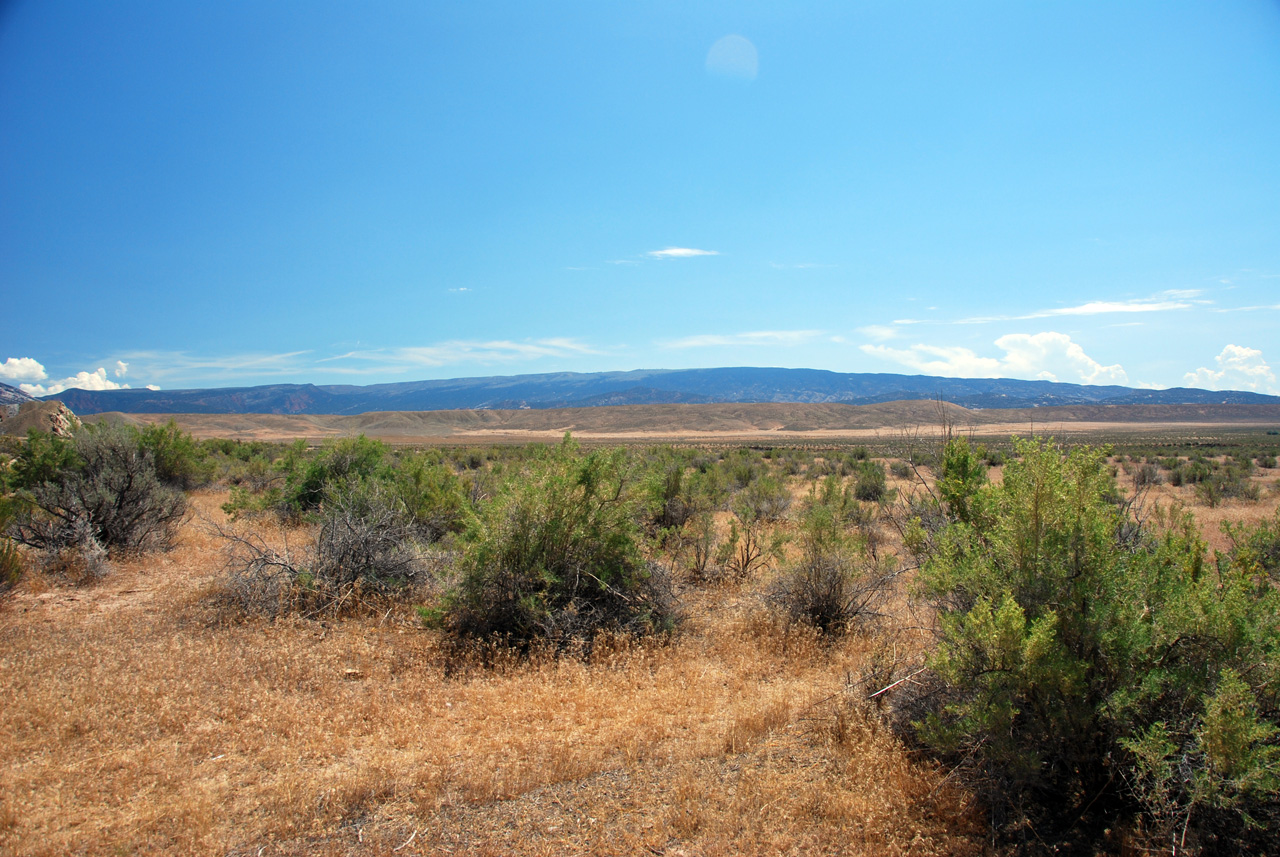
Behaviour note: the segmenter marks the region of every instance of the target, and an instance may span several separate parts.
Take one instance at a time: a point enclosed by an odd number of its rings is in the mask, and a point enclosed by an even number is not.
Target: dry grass
[[[6,702],[0,718],[0,849],[13,854],[194,853],[198,854],[655,853],[974,853],[981,850],[980,817],[930,766],[911,759],[896,741],[846,700],[845,687],[868,664],[870,641],[856,637],[829,647],[807,632],[774,624],[746,588],[687,592],[688,624],[673,642],[600,646],[591,661],[544,659],[448,671],[437,633],[419,628],[408,610],[338,622],[219,622],[208,601],[222,562],[218,540],[192,523],[169,554],[117,564],[113,574],[93,588],[31,587],[17,592],[0,613],[0,675]],[[214,516],[223,497],[202,494],[193,501],[202,514]]]
[[[672,641],[598,645],[590,661],[536,657],[485,668],[452,663],[437,632],[423,629],[406,606],[342,621],[224,621],[212,599],[222,564],[221,541],[192,521],[169,554],[117,562],[111,575],[93,587],[74,588],[33,577],[0,607],[0,852],[12,854],[637,854],[985,854],[983,818],[968,796],[931,765],[908,754],[859,701],[888,656],[902,664],[917,659],[924,641],[908,631],[824,642],[803,627],[788,627],[762,610],[758,596],[771,573],[741,586],[684,590],[685,625]],[[1218,523],[1274,516],[1280,497],[1271,472],[1259,504],[1196,505],[1190,489],[1156,488],[1151,500],[1184,504],[1196,515],[1212,545],[1225,548]],[[192,501],[199,514],[217,521],[224,495],[201,494]],[[885,549],[896,548],[893,528],[880,524]]]
[[[1191,513],[1210,549],[1222,551],[1228,550],[1232,544],[1222,529],[1225,522],[1253,526],[1261,522],[1274,519],[1280,506],[1280,471],[1262,471],[1250,479],[1260,487],[1261,499],[1257,501],[1230,499],[1222,501],[1215,507],[1211,507],[1197,499],[1193,485],[1186,485],[1175,487],[1166,483],[1150,487],[1143,501],[1152,511],[1157,507],[1163,510],[1184,510]]]

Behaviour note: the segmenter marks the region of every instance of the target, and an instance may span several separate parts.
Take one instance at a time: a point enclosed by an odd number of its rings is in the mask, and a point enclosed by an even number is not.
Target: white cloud
[[[803,344],[823,336],[825,332],[817,330],[796,330],[792,331],[760,331],[731,334],[710,334],[696,335],[662,343],[662,347],[674,349],[733,346],[791,346]]]
[[[1280,304],[1272,305],[1261,305],[1227,308],[1217,308],[1213,309],[1214,312],[1223,313],[1244,312],[1267,311],[1280,310]]]
[[[143,376],[158,380],[168,377],[190,378],[194,377],[231,380],[238,377],[260,375],[302,375],[309,365],[298,358],[311,352],[301,351],[281,353],[253,353],[222,355],[194,355],[184,352],[152,351],[136,351],[121,355],[129,360],[128,366],[141,366]]]
[[[1000,357],[982,356],[966,347],[917,344],[904,349],[897,349],[881,345],[864,345],[860,348],[866,353],[902,364],[923,373],[955,377],[1007,377],[1091,384],[1128,384],[1127,374],[1119,364],[1104,365],[1090,357],[1068,335],[1055,332],[1042,332],[1035,334],[1008,334],[997,339],[994,344],[1005,353]]]
[[[549,338],[538,340],[517,342],[508,340],[478,341],[449,341],[433,345],[351,352],[319,362],[346,360],[378,361],[386,368],[434,367],[466,362],[495,363],[551,357],[566,357],[601,353],[585,344],[569,338]]]
[[[1036,334],[1008,334],[996,340],[995,345],[1007,352],[1003,362],[1015,375],[1036,373],[1039,378],[1066,373],[1074,376],[1069,380],[1090,384],[1126,384],[1129,378],[1120,364],[1105,366],[1088,356],[1080,345],[1074,343],[1068,335],[1054,332],[1043,332]]]
[[[81,371],[75,375],[47,385],[37,384],[21,384],[20,389],[29,395],[36,396],[42,396],[53,395],[74,388],[93,391],[128,389],[130,385],[117,383],[109,379],[105,368],[100,367],[94,372]]]
[[[894,338],[899,335],[899,331],[894,326],[888,325],[868,325],[857,329],[857,331],[870,339],[877,341],[886,341]]]
[[[1228,344],[1215,359],[1218,367],[1217,371],[1202,367],[1183,376],[1189,385],[1214,390],[1243,390],[1276,392],[1277,377],[1265,360],[1260,350],[1232,344]]]
[[[1188,309],[1195,305],[1182,295],[1187,294],[1185,290],[1177,292],[1166,292],[1159,298],[1136,299],[1125,301],[1092,301],[1077,306],[1042,310],[1015,316],[986,316],[965,318],[954,322],[958,324],[979,324],[1073,316],[1087,316],[1108,314],[1161,312]]]
[[[703,256],[714,256],[719,255],[718,251],[690,248],[672,247],[661,250],[651,251],[645,254],[651,258],[660,259],[685,258]]]
[[[953,377],[995,377],[999,375],[1000,360],[981,357],[970,349],[962,347],[952,347],[917,344],[905,349],[897,349],[881,345],[862,345],[861,350],[869,354],[902,364],[925,374]]]
[[[158,391],[162,388],[157,385],[153,384],[146,385],[146,389],[152,391]]]
[[[116,367],[113,373],[116,377],[122,377],[127,374],[129,368],[129,364],[123,361],[117,360],[116,363]]]
[[[10,357],[0,364],[0,380],[9,381],[39,381],[47,378],[46,371],[42,364],[34,359],[25,357],[21,358],[14,358]]]

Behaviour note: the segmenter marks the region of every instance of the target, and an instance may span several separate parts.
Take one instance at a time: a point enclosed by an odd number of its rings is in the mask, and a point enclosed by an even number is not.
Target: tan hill
[[[1268,428],[1280,426],[1280,405],[1081,405],[1022,409],[974,410],[936,401],[908,401],[863,405],[772,403],[667,404],[533,410],[473,410],[376,412],[357,415],[210,414],[102,414],[99,419],[124,421],[139,425],[173,420],[198,437],[280,440],[362,434],[398,443],[474,443],[552,440],[567,431],[585,440],[618,441],[716,440],[753,441],[883,437],[900,432],[935,432],[944,422],[959,431],[992,436],[1035,433],[1070,434],[1101,430],[1143,432],[1162,426],[1230,426]]]
[[[48,431],[60,436],[69,437],[74,429],[80,425],[80,421],[73,412],[61,402],[56,400],[44,401],[31,400],[18,405],[9,404],[0,406],[0,434],[19,436],[25,436],[30,429]]]

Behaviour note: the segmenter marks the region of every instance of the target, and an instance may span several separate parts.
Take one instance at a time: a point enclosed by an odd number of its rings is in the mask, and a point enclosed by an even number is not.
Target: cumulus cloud
[[[794,330],[790,331],[759,331],[731,334],[710,334],[696,335],[662,343],[663,347],[675,349],[733,346],[792,346],[807,343],[823,336],[825,332],[817,330]]]
[[[75,388],[93,391],[128,389],[130,385],[118,383],[109,379],[105,368],[99,367],[95,372],[82,371],[73,376],[46,385],[25,383],[19,385],[21,390],[29,395],[38,397],[57,394],[66,390]]]
[[[1243,390],[1276,392],[1277,377],[1265,360],[1260,350],[1229,343],[1215,359],[1217,370],[1202,367],[1184,376],[1187,383],[1191,386],[1217,390]]]
[[[48,377],[43,365],[34,359],[26,357],[18,358],[9,357],[0,366],[0,380],[7,381],[41,381]]]
[[[861,350],[869,354],[898,363],[926,374],[953,377],[995,377],[999,375],[1000,360],[993,358],[981,357],[969,348],[917,344],[905,349],[899,349],[881,345],[862,345]]]
[[[663,259],[685,258],[703,256],[712,256],[719,255],[719,251],[692,248],[672,247],[661,250],[651,251],[645,254],[650,258]]]
[[[116,377],[122,377],[126,375],[129,368],[129,364],[123,361],[117,360],[116,363],[116,367],[113,373]]]
[[[860,348],[866,353],[902,364],[923,373],[955,377],[1008,377],[1090,384],[1128,384],[1127,374],[1119,364],[1104,365],[1087,355],[1079,344],[1073,342],[1068,335],[1051,331],[1034,334],[1008,334],[995,340],[994,345],[1005,353],[999,357],[983,356],[966,347],[918,344],[902,349],[881,345],[864,345]]]

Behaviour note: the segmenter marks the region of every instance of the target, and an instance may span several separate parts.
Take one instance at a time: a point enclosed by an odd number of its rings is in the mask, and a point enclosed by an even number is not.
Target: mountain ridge
[[[972,409],[1005,409],[1110,404],[1280,404],[1280,397],[1242,391],[1212,391],[1190,388],[1158,390],[1009,379],[970,379],[882,373],[839,373],[826,370],[742,367],[707,369],[626,371],[477,377],[359,385],[284,384],[183,390],[124,389],[101,391],[70,389],[42,399],[58,399],[80,415],[106,412],[137,413],[273,414],[348,415],[384,411],[505,410],[685,403],[822,403],[859,405],[918,399],[938,399]]]

